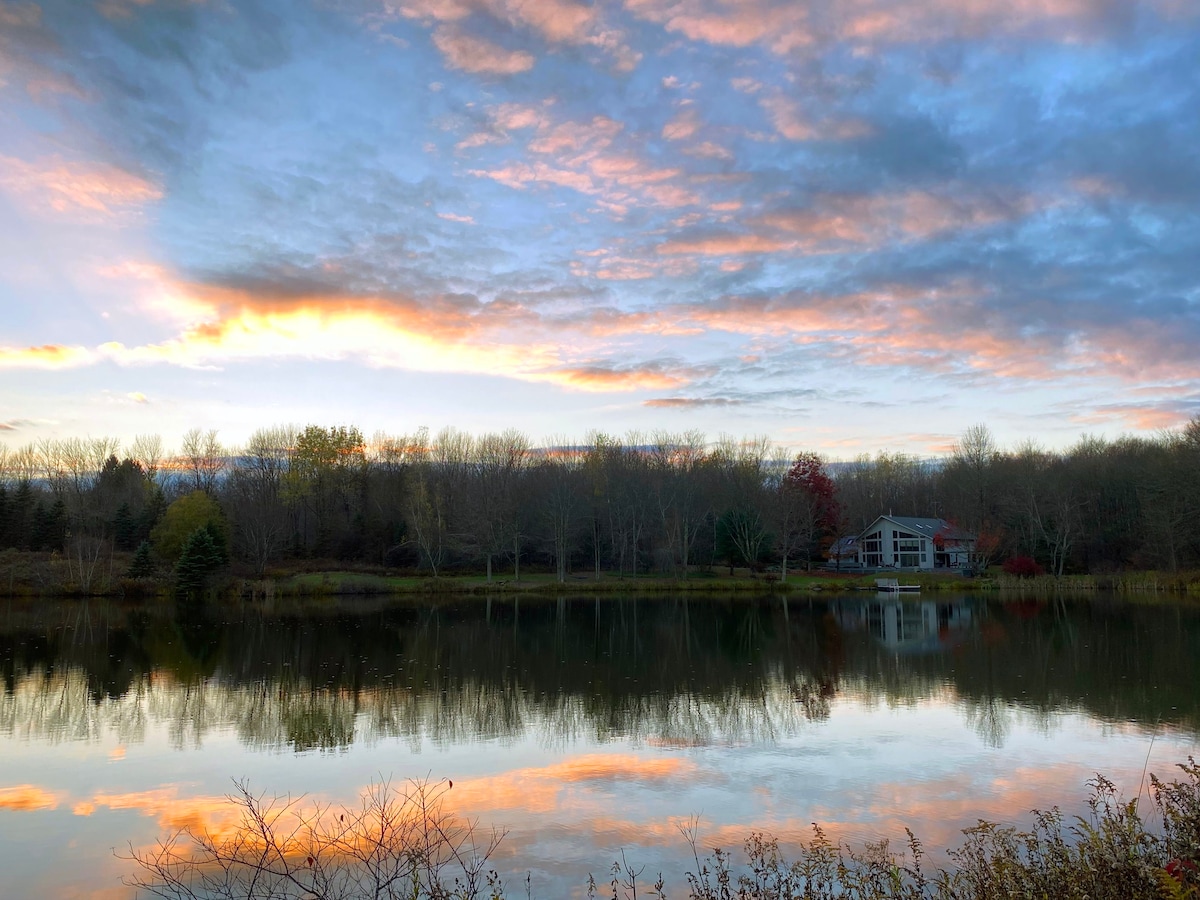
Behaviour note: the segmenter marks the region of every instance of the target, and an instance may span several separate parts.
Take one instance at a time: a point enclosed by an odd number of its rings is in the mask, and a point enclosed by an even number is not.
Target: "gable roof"
[[[940,535],[943,539],[958,540],[974,540],[977,536],[956,526],[941,518],[911,517],[888,515],[880,515],[875,522],[885,519],[914,534],[925,536],[932,538]],[[869,525],[867,531],[872,530]]]

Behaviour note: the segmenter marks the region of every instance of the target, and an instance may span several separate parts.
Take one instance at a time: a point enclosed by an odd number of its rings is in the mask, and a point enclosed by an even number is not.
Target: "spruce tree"
[[[151,578],[155,573],[155,567],[151,551],[151,547],[148,541],[142,541],[138,546],[127,576],[132,579]]]
[[[223,553],[207,528],[198,528],[191,533],[185,542],[175,568],[176,588],[182,592],[193,593],[203,589],[209,576],[224,564]]]

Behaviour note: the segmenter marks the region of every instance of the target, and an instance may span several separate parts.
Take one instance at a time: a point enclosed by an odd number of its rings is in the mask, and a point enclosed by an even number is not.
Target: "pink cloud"
[[[533,69],[534,57],[525,51],[510,51],[484,39],[463,33],[454,28],[442,26],[433,33],[433,41],[450,67],[473,73],[499,75],[511,75]]]
[[[847,40],[867,47],[880,45],[999,34],[1027,35],[1067,42],[1093,38],[1108,28],[1105,5],[1094,0],[860,0],[838,4],[812,5],[783,0],[743,0],[734,4],[716,0],[625,0],[625,7],[636,16],[693,40],[718,45],[744,47],[757,43],[782,56],[819,41]],[[1159,15],[1170,17],[1195,13],[1194,3],[1189,11],[1184,0],[1157,0],[1152,4]],[[753,88],[753,80],[742,77],[743,89]]]
[[[728,149],[710,141],[705,141],[688,147],[683,148],[682,152],[687,155],[699,158],[726,161],[734,160],[734,154]]]
[[[692,238],[678,238],[665,242],[657,247],[657,252],[661,254],[692,254],[704,256],[721,256],[754,253],[771,253],[796,249],[799,244],[795,241],[779,240],[756,234],[715,234],[707,236]]]
[[[143,206],[162,197],[162,191],[147,180],[117,167],[99,163],[71,161],[53,157],[30,161],[0,155],[0,189],[24,201],[36,211],[93,215],[108,217]]]
[[[469,170],[472,175],[489,178],[511,187],[522,189],[535,184],[566,187],[597,198],[597,208],[619,218],[627,214],[631,206],[641,204],[673,208],[700,202],[695,193],[679,184],[685,173],[681,169],[654,167],[639,156],[612,147],[625,130],[623,124],[604,116],[596,116],[586,122],[568,121],[554,124],[541,115],[535,121],[536,135],[528,144],[529,151],[550,161],[512,161],[496,168]]]
[[[692,137],[700,130],[701,124],[699,116],[695,109],[688,106],[662,128],[662,137],[667,140],[675,141],[684,140]]]
[[[870,133],[870,126],[864,122],[852,119],[813,119],[804,115],[797,103],[781,94],[775,94],[761,99],[760,104],[767,113],[778,133],[789,140],[798,141],[827,140],[846,140],[861,137]]]
[[[586,152],[589,156],[608,147],[623,130],[623,124],[602,115],[598,115],[588,122],[564,122],[550,129],[547,133],[531,142],[528,147],[531,151],[542,154],[554,154]]]
[[[396,9],[401,16],[430,23],[458,25],[473,17],[480,18],[479,29],[485,32],[494,31],[496,23],[530,30],[551,46],[561,44],[594,48],[612,60],[617,70],[630,71],[636,64],[640,56],[628,46],[622,32],[605,24],[600,15],[599,7],[570,0],[443,0],[401,0]],[[435,30],[435,43],[453,67],[471,71],[487,71],[497,74],[511,74],[471,68],[461,65],[461,59],[451,56],[438,40]]]
[[[811,43],[806,5],[791,2],[773,3],[762,0],[741,0],[737,4],[712,3],[701,0],[625,0],[625,7],[638,17],[661,24],[669,31],[677,32],[694,41],[741,47],[761,42],[777,53],[787,53]]]

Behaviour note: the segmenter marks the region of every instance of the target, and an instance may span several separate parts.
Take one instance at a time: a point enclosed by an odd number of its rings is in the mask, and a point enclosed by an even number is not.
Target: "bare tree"
[[[181,446],[181,454],[190,490],[201,490],[213,496],[216,484],[226,464],[226,452],[219,441],[217,429],[202,430],[194,427],[184,434]]]
[[[357,807],[314,806],[310,811],[302,807],[303,798],[254,796],[243,781],[229,799],[242,813],[236,826],[228,833],[190,827],[174,833],[149,850],[130,849],[128,857],[140,870],[125,883],[167,900],[268,897],[283,900],[356,900],[367,897],[419,900],[469,899],[498,896],[503,892],[497,875],[487,864],[505,834],[496,830],[482,836],[475,823],[455,818],[443,808],[453,782],[412,782],[397,790],[386,783],[369,786]]]
[[[290,426],[259,429],[254,432],[231,473],[226,494],[233,514],[234,532],[238,547],[246,558],[253,563],[256,573],[261,576],[269,562],[288,542],[290,528],[282,488],[296,441],[296,429]]]
[[[147,477],[152,483],[157,484],[164,453],[162,438],[156,434],[142,434],[136,436],[130,446],[128,452],[129,457],[140,464]]]

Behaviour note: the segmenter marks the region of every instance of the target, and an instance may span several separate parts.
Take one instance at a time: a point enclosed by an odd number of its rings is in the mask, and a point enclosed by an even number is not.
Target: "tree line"
[[[0,444],[0,548],[60,553],[75,583],[86,587],[117,551],[135,554],[129,575],[143,578],[173,568],[179,577],[197,580],[228,562],[259,575],[290,560],[328,560],[442,574],[468,572],[520,579],[522,566],[568,575],[655,574],[677,578],[699,567],[722,565],[791,569],[821,561],[835,539],[860,532],[881,513],[943,518],[979,535],[983,555],[994,562],[1019,558],[1055,574],[1127,569],[1179,570],[1200,563],[1200,428],[1200,416],[1183,428],[1148,437],[1086,438],[1065,451],[1050,451],[1030,442],[1002,451],[985,425],[968,428],[947,458],[931,459],[886,452],[832,464],[811,451],[787,454],[763,438],[709,440],[699,432],[610,435],[596,432],[579,444],[557,439],[538,447],[519,430],[474,435],[458,429],[367,437],[349,425],[261,428],[241,447],[224,447],[216,430],[192,429],[172,454],[157,436],[141,436],[125,447],[112,438],[45,440],[11,450]]]

